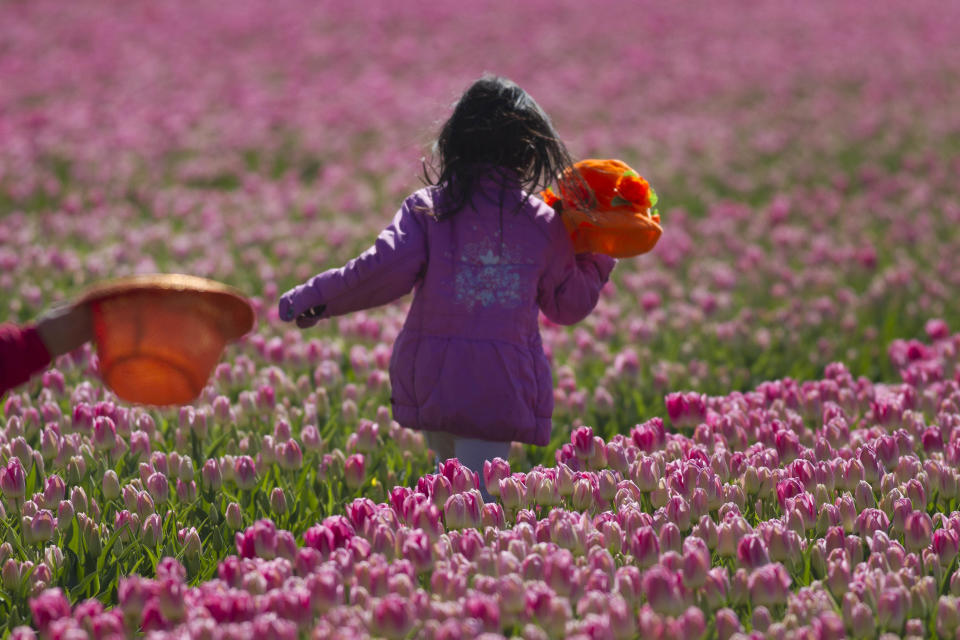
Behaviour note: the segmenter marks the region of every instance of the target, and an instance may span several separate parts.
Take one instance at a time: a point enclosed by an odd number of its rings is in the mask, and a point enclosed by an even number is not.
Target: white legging
[[[494,502],[493,498],[488,492],[483,479],[483,467],[484,461],[499,457],[507,461],[511,443],[459,437],[446,432],[426,431],[427,444],[436,454],[436,462],[439,469],[439,464],[450,458],[457,458],[461,464],[478,474],[480,483],[480,492],[485,502]]]

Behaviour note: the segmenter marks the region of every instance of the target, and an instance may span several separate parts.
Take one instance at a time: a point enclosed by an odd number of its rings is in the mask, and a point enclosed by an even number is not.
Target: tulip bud
[[[155,471],[147,480],[147,489],[155,504],[166,502],[169,498],[169,485],[166,475]]]
[[[580,511],[592,511],[596,509],[597,503],[593,485],[587,478],[578,478],[574,484],[574,490],[571,499],[574,508]]]
[[[509,477],[500,480],[498,484],[498,493],[505,509],[512,511],[521,508],[524,504],[524,486],[515,478]]]
[[[248,491],[254,489],[257,484],[257,473],[255,464],[253,460],[250,456],[245,455],[235,458],[233,479],[240,490]]]
[[[876,498],[870,485],[865,481],[860,481],[857,486],[854,493],[854,499],[857,511],[860,512],[868,508],[876,508]]]
[[[106,500],[114,500],[120,496],[120,489],[119,480],[115,471],[109,468],[103,475],[102,484],[103,495]]]
[[[54,474],[46,478],[44,486],[44,501],[48,507],[58,503],[65,498],[66,492],[66,486],[64,480],[58,475]]]
[[[630,550],[634,557],[636,563],[640,568],[645,569],[651,567],[658,562],[660,554],[660,546],[659,541],[652,527],[648,526],[641,526],[633,535],[631,541]]]
[[[49,510],[43,509],[34,516],[30,525],[30,537],[35,542],[46,542],[52,538],[55,527],[55,521],[52,514]]]
[[[448,498],[444,507],[444,518],[447,529],[460,529],[467,526],[467,506],[463,494],[457,493],[452,495]]]
[[[237,530],[241,528],[243,524],[243,519],[242,512],[240,508],[240,505],[235,502],[231,502],[227,506],[225,514],[225,520],[228,526],[233,530]]]
[[[919,551],[929,545],[931,541],[933,524],[929,515],[923,511],[915,511],[906,518],[904,526],[904,544],[907,549],[911,551]]]
[[[957,630],[960,626],[960,612],[958,608],[956,599],[949,596],[944,595],[939,598],[937,609],[936,622],[937,633],[939,637],[944,638],[954,637]]]
[[[684,554],[682,568],[683,583],[689,589],[697,589],[701,587],[706,583],[708,570],[710,569],[710,560],[709,553],[705,548],[702,550],[692,550]]]
[[[569,499],[572,495],[574,490],[575,475],[571,468],[562,462],[558,462],[557,467],[557,489],[560,496],[565,499]]]
[[[178,501],[184,504],[190,504],[197,500],[197,491],[196,482],[192,480],[185,482],[181,479],[178,478],[176,484],[176,492]]]
[[[288,508],[285,493],[281,487],[275,487],[270,494],[270,502],[272,511],[278,515],[282,515],[286,513]]]
[[[20,585],[20,564],[14,559],[11,558],[6,560],[0,573],[0,581],[2,581],[3,587],[9,592],[16,592]]]
[[[395,594],[390,594],[377,600],[373,607],[372,614],[372,625],[377,634],[392,640],[398,640],[405,637],[412,629],[415,621],[413,608],[407,599]]]
[[[95,521],[84,514],[80,514],[78,518],[81,534],[89,555],[95,556],[99,556],[102,547],[101,536],[101,530]]]
[[[0,470],[0,489],[5,496],[15,500],[24,497],[26,490],[26,473],[22,464],[19,458],[11,458],[6,467]]]
[[[298,443],[294,440],[288,440],[276,446],[277,463],[283,469],[290,471],[298,470],[302,467],[303,459],[302,451]]]
[[[178,535],[184,551],[184,555],[188,557],[198,557],[202,551],[202,544],[197,530],[193,526],[180,531]]]
[[[214,457],[206,461],[203,466],[201,472],[201,483],[205,491],[212,492],[219,490],[222,485],[222,476],[219,462]]]
[[[485,488],[490,495],[496,497],[500,495],[500,481],[510,476],[510,468],[508,463],[501,458],[497,457],[492,460],[485,460],[483,466],[483,479]]]
[[[318,452],[322,450],[323,446],[323,442],[319,432],[315,425],[310,424],[303,427],[300,434],[300,438],[303,444],[303,448],[310,452]]]
[[[881,628],[899,633],[902,628],[906,618],[907,610],[908,598],[905,591],[901,588],[884,589],[880,594],[877,604],[877,619]]]
[[[156,547],[162,539],[162,528],[160,518],[156,513],[152,513],[144,520],[141,531],[141,541],[148,547]]]
[[[543,477],[534,485],[533,502],[536,504],[545,507],[550,507],[559,504],[560,500],[559,494],[552,480],[547,477]]]
[[[75,485],[71,491],[71,500],[75,513],[87,513],[89,506],[86,494],[83,488]]]
[[[350,456],[346,459],[344,469],[344,480],[348,488],[355,490],[359,489],[364,483],[366,479],[365,464],[365,460],[364,455],[358,453]]]
[[[114,529],[118,534],[120,541],[127,542],[131,540],[139,533],[140,527],[139,515],[133,514],[126,510],[121,510],[115,515],[114,524]]]
[[[176,475],[178,479],[182,480],[184,482],[194,481],[195,472],[192,459],[188,456],[182,456],[179,462]]]
[[[112,449],[116,446],[117,434],[115,422],[111,418],[104,416],[95,418],[93,426],[93,443],[95,448],[99,451],[108,451]]]
[[[938,529],[932,533],[932,545],[933,551],[937,554],[940,564],[945,567],[951,564],[960,551],[960,539],[955,531],[951,529]]]
[[[733,636],[744,631],[740,622],[739,617],[732,609],[724,608],[717,611],[715,618],[715,624],[718,640],[728,640]]]

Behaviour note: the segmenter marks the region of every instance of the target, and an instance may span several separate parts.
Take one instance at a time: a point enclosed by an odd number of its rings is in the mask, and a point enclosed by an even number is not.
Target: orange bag
[[[79,301],[90,305],[102,379],[121,398],[130,402],[154,405],[176,405],[190,402],[199,396],[218,361],[227,342],[238,339],[254,327],[255,315],[250,303],[236,290],[214,281],[192,276],[176,274],[160,274],[117,279],[100,284],[87,291]]]
[[[573,164],[579,179],[568,170],[559,181],[559,197],[549,188],[541,193],[541,198],[560,213],[569,232],[577,253],[588,252],[602,253],[617,258],[631,257],[648,252],[655,246],[661,235],[660,217],[655,208],[657,196],[646,180],[624,162],[613,159],[586,159]]]

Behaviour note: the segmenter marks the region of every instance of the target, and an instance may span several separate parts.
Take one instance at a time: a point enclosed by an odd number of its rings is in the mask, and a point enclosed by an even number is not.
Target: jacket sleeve
[[[318,318],[330,317],[387,304],[410,292],[426,270],[427,254],[425,221],[420,213],[415,211],[418,201],[414,196],[407,199],[390,224],[380,233],[373,246],[341,268],[333,269],[318,274],[303,285],[311,298],[326,306]]]
[[[27,381],[31,376],[49,365],[51,358],[37,331],[34,327],[23,328],[10,324],[2,324],[0,328],[0,394]]]
[[[550,258],[538,286],[538,305],[546,317],[557,324],[567,325],[576,323],[585,318],[596,306],[600,292],[616,263],[614,259],[603,254],[589,253],[574,254],[573,245],[565,227],[558,216],[550,222],[549,233],[551,245]]]

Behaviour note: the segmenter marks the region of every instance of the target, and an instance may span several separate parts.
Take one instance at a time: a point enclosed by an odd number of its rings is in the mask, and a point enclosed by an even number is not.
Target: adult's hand
[[[51,309],[42,315],[37,321],[35,326],[40,337],[52,358],[72,351],[93,338],[92,313],[88,305],[67,305]]]

